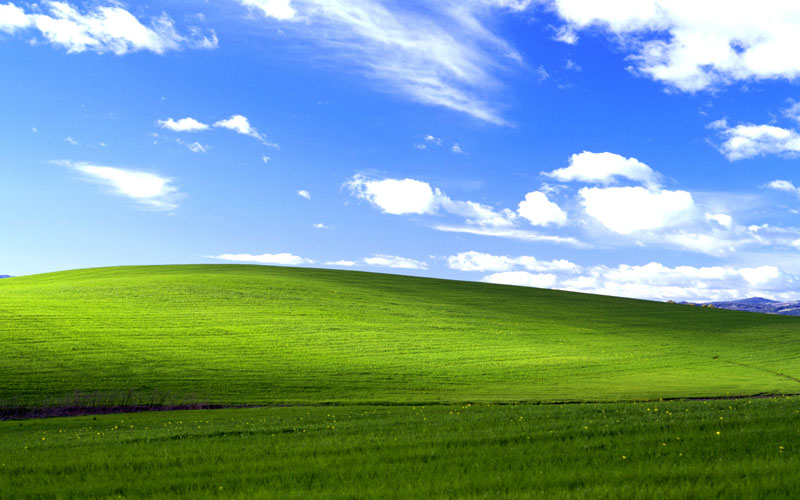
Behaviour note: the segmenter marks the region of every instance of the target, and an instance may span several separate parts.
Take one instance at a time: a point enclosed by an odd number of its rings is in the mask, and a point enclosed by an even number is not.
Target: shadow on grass
[[[84,392],[76,391],[69,396],[53,397],[39,403],[21,403],[17,400],[0,401],[0,420],[6,420],[57,417],[150,411],[161,411],[195,409],[212,409],[253,407],[253,405],[229,405],[211,404],[193,394],[183,395],[159,391],[145,392],[132,390],[100,392],[102,391]]]

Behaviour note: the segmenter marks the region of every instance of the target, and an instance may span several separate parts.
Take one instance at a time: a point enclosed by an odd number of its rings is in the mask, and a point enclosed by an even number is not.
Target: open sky
[[[348,0],[179,0],[73,2],[0,0],[0,274],[18,275],[105,265],[238,262],[344,268],[555,288],[661,300],[723,300],[757,295],[778,299],[800,299],[800,87],[800,3],[795,1],[577,0],[440,0],[435,2]]]

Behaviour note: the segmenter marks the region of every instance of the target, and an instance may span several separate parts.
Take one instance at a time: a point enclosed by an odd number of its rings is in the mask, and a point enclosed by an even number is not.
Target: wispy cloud
[[[285,265],[295,266],[314,263],[314,260],[305,258],[288,253],[270,254],[266,253],[261,255],[245,254],[223,254],[215,256],[209,256],[208,258],[230,261],[243,262],[248,262],[262,264]]]
[[[280,21],[284,23],[283,28],[325,47],[362,71],[368,78],[378,81],[383,89],[402,94],[421,103],[445,107],[468,114],[480,120],[498,124],[506,123],[499,112],[483,96],[501,86],[494,73],[510,61],[520,62],[521,56],[508,43],[490,30],[491,20],[504,11],[519,11],[525,8],[514,2],[475,0],[430,3],[425,11],[413,11],[400,3],[386,4],[365,0],[295,0],[290,3],[285,0],[238,0],[243,4],[267,17],[271,22]]]
[[[114,167],[98,165],[82,162],[59,161],[55,163],[74,169],[84,175],[86,179],[106,186],[115,194],[126,197],[149,209],[164,211],[174,210],[178,206],[177,201],[184,196],[172,183],[172,179],[153,173]]]
[[[433,228],[439,231],[465,233],[486,236],[507,238],[533,242],[546,242],[558,244],[565,244],[577,247],[588,247],[589,245],[580,241],[573,237],[542,234],[538,232],[529,230],[489,227],[463,226],[458,226],[438,225]]]
[[[306,199],[311,199],[311,197],[310,193],[306,190],[300,190],[296,193],[300,196]]]
[[[214,30],[203,33],[197,26],[190,27],[188,35],[179,34],[172,19],[165,14],[153,19],[146,25],[116,2],[109,2],[109,6],[99,6],[90,11],[83,13],[69,3],[57,1],[44,1],[49,13],[26,13],[22,8],[10,3],[0,6],[0,31],[13,33],[34,28],[51,44],[63,47],[70,53],[76,53],[88,51],[121,55],[131,52],[145,50],[161,54],[170,50],[178,50],[182,48],[217,48],[218,42]]]

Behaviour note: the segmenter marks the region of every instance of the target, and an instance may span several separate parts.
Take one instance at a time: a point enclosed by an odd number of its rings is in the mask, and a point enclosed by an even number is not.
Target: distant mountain
[[[9,278],[13,276],[8,275],[0,275],[0,279],[5,278]]]
[[[800,316],[800,301],[788,302],[781,302],[759,297],[752,297],[744,299],[732,301],[723,301],[695,304],[698,305],[710,305],[717,308],[761,313]]]

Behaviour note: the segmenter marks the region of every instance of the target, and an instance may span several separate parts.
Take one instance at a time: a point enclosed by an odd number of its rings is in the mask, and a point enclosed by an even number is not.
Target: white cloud
[[[466,223],[481,226],[506,227],[513,226],[516,214],[508,209],[504,209],[498,212],[491,207],[476,202],[468,201],[459,201],[453,200],[437,190],[437,202],[446,212],[463,217]]]
[[[800,73],[800,56],[797,51],[800,41],[800,3],[789,1],[757,2],[745,1],[722,1],[696,2],[665,0],[618,0],[599,2],[592,0],[550,0],[550,4],[567,23],[558,30],[557,37],[568,43],[575,43],[576,37],[569,35],[585,29],[601,28],[613,34],[623,48],[632,52],[629,58],[638,72],[683,91],[692,92],[733,82],[752,79],[796,79]]]
[[[800,102],[790,100],[790,106],[783,110],[782,114],[786,117],[796,121],[800,122]]]
[[[681,224],[689,219],[695,207],[691,194],[685,191],[652,191],[639,187],[614,187],[612,188],[582,188],[579,192],[586,213],[614,232],[626,235],[639,231],[660,229]]]
[[[731,216],[726,214],[717,214],[705,213],[705,219],[709,221],[713,221],[722,226],[726,228],[731,228],[732,226],[733,220]]]
[[[323,223],[315,223],[311,226],[314,227],[316,229],[330,229],[330,226],[326,225]]]
[[[557,272],[574,273],[580,270],[579,266],[566,260],[562,259],[551,261],[541,261],[531,256],[512,257],[495,255],[474,251],[468,251],[447,257],[447,264],[449,268],[462,271],[479,271],[483,272],[490,271],[509,271],[519,267],[527,271],[542,272],[553,271]]]
[[[681,300],[698,301],[733,300],[753,296],[782,296],[790,285],[794,277],[780,271],[777,267],[766,265],[755,268],[745,267],[741,268],[717,266],[706,267],[679,266],[671,268],[655,262],[644,265],[623,265],[613,268],[605,266],[595,266],[582,276],[561,281],[560,288],[577,291],[609,295],[661,300]]]
[[[525,199],[519,203],[518,214],[522,217],[528,220],[531,224],[539,226],[546,226],[550,224],[561,225],[565,224],[567,220],[567,214],[555,203],[550,201],[545,193],[534,191],[526,194]]]
[[[456,154],[462,154],[463,152],[463,150],[458,143],[456,143],[451,147],[451,151]]]
[[[306,199],[311,199],[311,197],[310,193],[306,190],[300,190],[296,193],[300,196]]]
[[[177,132],[191,132],[207,130],[210,126],[191,117],[181,118],[183,119],[174,120],[173,118],[169,118],[166,120],[158,120],[157,123],[161,128],[165,128]]]
[[[511,271],[505,272],[494,273],[484,277],[482,281],[489,283],[522,286],[544,288],[549,288],[554,286],[557,281],[557,277],[553,274],[536,274],[523,271]]]
[[[704,267],[681,266],[671,267],[655,262],[644,265],[621,265],[614,267],[601,265],[582,268],[566,261],[541,262],[533,260],[539,264],[519,271],[520,262],[526,257],[510,258],[472,252],[467,252],[448,258],[451,268],[468,271],[488,271],[492,273],[483,277],[482,281],[496,283],[561,289],[606,295],[658,300],[693,301],[733,300],[753,296],[772,297],[784,300],[796,300],[800,295],[794,291],[797,276],[783,271],[772,265],[749,267],[716,266]]]
[[[236,114],[225,120],[221,120],[214,123],[213,126],[224,128],[234,131],[240,134],[249,136],[257,139],[264,144],[268,146],[278,148],[278,145],[269,141],[265,135],[260,133],[250,124],[248,119],[245,116]]]
[[[556,31],[554,38],[557,41],[571,45],[577,44],[579,38],[575,30],[569,26],[560,26]]]
[[[420,261],[403,257],[377,254],[371,257],[365,258],[361,261],[368,266],[408,269],[415,269],[422,270],[427,269],[427,263]]]
[[[427,142],[430,142],[438,146],[441,146],[442,142],[443,141],[439,138],[429,134],[430,135],[425,136],[424,140]]]
[[[79,145],[79,144],[73,137],[69,136],[65,138],[64,141],[65,142],[72,145]]]
[[[719,256],[734,252],[738,246],[751,241],[747,238],[735,237],[729,237],[724,234],[717,234],[716,231],[703,232],[683,231],[678,232],[658,234],[654,239],[665,243],[672,244],[681,248],[710,255]]]
[[[709,123],[706,127],[707,128],[715,130],[723,130],[729,128],[728,123],[726,118],[720,118],[722,119],[715,120]]]
[[[269,156],[264,155],[261,159],[263,163],[267,164],[271,159]]]
[[[347,260],[338,260],[340,261],[336,261],[326,262],[325,265],[330,265],[346,267],[352,267],[356,265],[357,263],[353,261]]]
[[[444,107],[471,115],[477,119],[497,124],[505,124],[503,118],[482,96],[501,86],[494,74],[504,67],[507,61],[518,61],[522,58],[509,44],[490,30],[496,16],[503,11],[522,11],[528,4],[521,8],[515,3],[479,0],[427,3],[425,9],[414,9],[403,3],[381,3],[368,0],[296,0],[292,2],[273,0],[238,0],[243,4],[256,9],[272,20],[284,20],[283,30],[294,30],[293,36],[309,39],[326,48],[359,70],[368,78],[380,83],[382,90],[398,93],[420,103]]]
[[[463,233],[513,239],[532,242],[546,242],[560,244],[566,244],[577,247],[587,247],[589,246],[572,237],[559,236],[542,234],[537,232],[519,229],[509,228],[486,227],[466,226],[457,226],[439,225],[434,227],[437,231]]]
[[[157,210],[172,210],[178,207],[177,200],[183,196],[172,183],[172,179],[161,176],[157,174],[114,167],[96,165],[80,162],[61,161],[57,163],[74,169],[82,173],[90,180],[107,186],[116,194],[127,197],[146,207]]]
[[[207,152],[210,148],[209,146],[201,144],[202,143],[196,142],[192,142],[194,143],[185,144],[188,149],[195,153],[203,153]]]
[[[568,167],[557,169],[551,172],[541,172],[560,181],[580,181],[594,183],[609,184],[615,182],[619,176],[639,182],[650,188],[655,188],[659,186],[659,174],[654,171],[647,165],[634,158],[626,158],[620,155],[608,152],[596,153],[585,151],[579,154],[573,154],[570,158]]]
[[[249,262],[261,264],[269,264],[294,266],[314,263],[313,260],[304,258],[288,253],[269,254],[265,253],[260,255],[244,254],[223,254],[215,256],[210,256],[209,258],[231,261],[244,262]]]
[[[440,209],[445,212],[465,218],[466,223],[484,226],[511,226],[516,216],[512,211],[505,209],[498,212],[491,207],[476,202],[453,200],[437,188],[433,188],[426,182],[407,178],[401,179],[368,180],[361,175],[357,175],[345,184],[354,196],[368,201],[383,212],[396,215],[413,214],[436,214]]]
[[[294,18],[297,12],[291,7],[290,0],[238,0],[244,5],[260,10],[265,16],[280,20],[288,20]]]
[[[368,180],[362,176],[357,175],[346,184],[356,197],[367,200],[374,206],[385,213],[400,215],[405,214],[431,214],[436,211],[438,202],[436,198],[442,194],[438,190],[435,192],[428,183],[408,178],[400,180],[396,179]]]
[[[31,25],[32,21],[26,14],[23,9],[20,8],[11,3],[5,4],[4,5],[0,4],[0,31],[11,33],[19,29],[25,28]]]
[[[782,191],[789,192],[796,195],[800,195],[800,189],[791,182],[784,180],[774,180],[767,184],[767,187],[773,189]]]
[[[173,20],[164,14],[154,19],[146,26],[133,15],[115,2],[108,6],[100,6],[84,14],[67,2],[53,1],[45,1],[49,14],[42,14],[36,8],[36,13],[25,13],[23,9],[11,3],[0,5],[0,30],[10,32],[35,27],[50,43],[64,47],[68,53],[77,53],[87,51],[102,53],[110,52],[120,55],[135,51],[146,50],[161,54],[170,50],[177,50],[184,47],[216,49],[218,42],[213,30],[205,35],[196,27],[190,28],[190,36],[179,35],[175,28]]]
[[[720,134],[727,139],[720,145],[720,151],[728,160],[732,161],[770,154],[786,154],[793,155],[800,152],[800,134],[793,130],[770,125],[760,125],[744,124],[720,130]]]
[[[567,59],[564,65],[565,69],[576,71],[582,71],[582,70],[581,66],[580,66],[571,59]]]
[[[542,82],[546,80],[551,76],[541,64],[537,69],[536,72],[538,79],[539,82]]]

